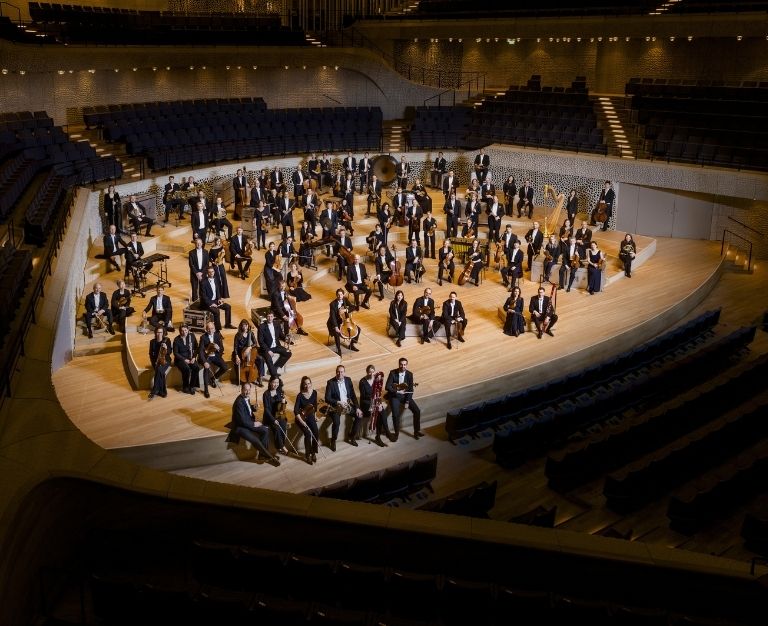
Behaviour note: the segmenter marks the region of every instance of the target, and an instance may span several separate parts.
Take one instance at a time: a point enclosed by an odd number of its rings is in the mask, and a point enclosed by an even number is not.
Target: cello
[[[403,283],[403,275],[401,262],[397,259],[396,252],[396,248],[394,244],[391,244],[391,249],[393,253],[394,259],[391,263],[392,272],[390,278],[389,276],[388,284],[393,287],[400,287]]]
[[[241,384],[259,382],[261,378],[260,373],[256,367],[253,355],[253,349],[254,345],[251,341],[251,330],[249,325],[248,330],[248,344],[241,351],[240,355],[241,362],[239,366],[239,378]]]
[[[463,286],[470,276],[474,264],[471,255],[458,279],[458,285]]]

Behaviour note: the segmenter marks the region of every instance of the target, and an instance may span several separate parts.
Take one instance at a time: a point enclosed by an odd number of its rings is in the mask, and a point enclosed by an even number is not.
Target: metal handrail
[[[736,223],[745,228],[753,232],[762,237],[763,237],[767,236],[765,234],[747,225],[742,222],[731,216],[727,216],[729,220],[736,222]]]
[[[735,237],[747,243],[748,245],[748,259],[747,270],[750,271],[751,267],[753,248],[753,243],[748,239],[734,232],[727,229],[724,229],[722,237],[721,246],[721,257],[725,251],[726,237],[726,233]]]
[[[455,88],[447,89],[442,92],[429,97],[424,100],[424,106],[428,107],[430,101],[437,99],[438,103],[437,106],[441,106],[442,102],[442,96],[448,93],[452,93],[452,105],[456,106],[456,94],[465,84],[467,87],[467,100],[472,96],[472,84],[477,82],[477,86],[475,90],[476,93],[484,91],[485,87],[486,72],[478,73],[475,77],[461,83]],[[480,81],[482,78],[482,88],[480,88]]]
[[[22,26],[21,11],[19,7],[9,2],[2,0],[0,3],[0,16],[6,16],[2,5],[6,5],[16,10],[17,14],[17,25]]]

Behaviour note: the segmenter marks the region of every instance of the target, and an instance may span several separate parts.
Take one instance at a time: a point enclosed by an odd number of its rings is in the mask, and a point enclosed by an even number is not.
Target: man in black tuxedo
[[[293,238],[295,237],[293,214],[293,209],[295,204],[286,193],[280,192],[276,201],[278,215],[282,226],[282,234],[285,239],[288,235],[288,229],[290,229],[290,237]]]
[[[451,193],[443,209],[446,215],[447,238],[458,236],[458,226],[460,222],[461,212],[461,202],[456,198],[455,193]]]
[[[615,199],[615,192],[612,187],[610,181],[606,180],[602,189],[597,203],[591,214],[591,224],[596,225],[596,218],[600,202],[605,202],[605,209],[607,217],[602,226],[601,230],[606,231],[612,216]]]
[[[514,287],[523,276],[523,267],[524,255],[520,246],[521,244],[520,240],[515,238],[513,242],[512,249],[508,255],[508,263],[506,267],[501,268],[502,283],[506,286]]]
[[[193,302],[198,300],[200,296],[199,291],[200,285],[204,278],[209,262],[209,256],[208,251],[204,248],[202,239],[196,237],[195,242],[195,248],[188,253],[188,263],[190,271],[191,295],[191,299]]]
[[[181,324],[179,334],[175,338],[172,345],[174,364],[181,372],[182,380],[182,391],[191,395],[195,395],[195,390],[199,385],[198,375],[200,368],[197,360],[198,352],[198,345],[197,340],[194,334],[190,332],[189,327],[185,324]]]
[[[175,182],[175,178],[172,174],[164,187],[163,203],[165,208],[165,213],[164,222],[168,222],[170,214],[174,207],[178,210],[178,219],[180,220],[184,219],[183,212],[183,202],[179,199],[173,197],[174,193],[180,190],[179,184]]]
[[[435,304],[432,295],[432,289],[426,288],[422,297],[417,298],[414,302],[412,312],[410,318],[414,323],[421,324],[422,328],[422,332],[421,343],[430,343],[430,337],[434,337],[434,333],[440,326],[440,321],[435,319]]]
[[[382,184],[374,173],[371,177],[371,181],[368,187],[367,208],[367,214],[370,215],[372,206],[375,206],[375,211],[377,214],[381,204],[382,194]]]
[[[112,267],[119,271],[121,268],[121,257],[126,254],[126,244],[117,234],[117,227],[113,224],[110,225],[108,234],[104,235],[103,240],[104,256]]]
[[[539,223],[535,221],[532,228],[526,234],[525,238],[528,243],[527,252],[527,271],[531,270],[533,257],[540,253],[543,242],[543,233],[540,229]]]
[[[207,232],[209,224],[209,216],[204,207],[202,202],[198,200],[195,202],[192,214],[192,226],[193,240],[196,238],[205,242],[207,238]]]
[[[126,246],[125,251],[126,259],[125,278],[127,278],[130,271],[132,271],[137,262],[143,257],[144,251],[142,243],[138,241],[137,234],[133,232],[130,237],[130,241]],[[145,269],[150,270],[151,265]],[[134,285],[135,288],[138,285]]]
[[[518,241],[518,237],[512,230],[512,226],[508,223],[505,228],[505,232],[501,237],[501,242],[503,246],[504,252],[508,260],[510,259],[515,241]]]
[[[363,194],[368,182],[369,172],[370,174],[371,160],[369,159],[369,155],[366,151],[363,158],[359,162],[360,193]]]
[[[119,280],[117,284],[119,288],[113,292],[111,296],[110,303],[113,319],[116,321],[121,332],[125,333],[125,321],[127,317],[133,314],[135,310],[131,305],[131,292],[126,287],[124,280]]]
[[[581,246],[585,249],[589,247],[591,243],[593,234],[591,230],[587,226],[587,222],[582,220],[581,226],[578,230],[574,232],[574,236],[577,244]]]
[[[230,259],[230,269],[237,265],[241,280],[247,278],[250,266],[252,262],[252,258],[244,255],[248,239],[243,233],[243,227],[238,227],[234,236],[229,239]]]
[[[314,180],[316,184],[316,189],[321,189],[321,175],[320,164],[316,154],[312,154],[310,158],[307,163],[308,176],[310,180]]]
[[[146,225],[145,236],[151,236],[151,228],[155,221],[147,216],[145,207],[140,203],[137,200],[135,195],[130,195],[127,203],[126,204],[126,211],[136,233],[138,234],[142,225]]]
[[[226,231],[227,238],[232,236],[233,230],[233,225],[227,218],[227,212],[221,196],[217,195],[211,210],[210,218],[214,228],[214,233],[218,234],[222,231]]]
[[[224,340],[222,334],[216,329],[214,321],[207,321],[205,326],[206,330],[200,337],[198,352],[198,357],[204,369],[203,382],[204,380],[204,397],[209,398],[210,394],[208,389],[209,385],[215,388],[217,385],[217,379],[229,370],[227,365],[223,358],[224,350]],[[212,371],[212,366],[216,366],[216,372]]]
[[[280,463],[278,455],[271,455],[268,449],[269,443],[269,429],[261,422],[256,420],[255,415],[259,405],[254,406],[250,405],[251,383],[242,383],[240,392],[234,402],[232,409],[232,420],[227,426],[231,430],[226,440],[229,443],[239,443],[241,437],[257,448],[258,452],[265,455],[271,465],[278,467]]]
[[[343,161],[343,166],[345,175],[350,174],[353,176],[357,169],[357,162],[356,160],[349,151],[348,154]]]
[[[233,179],[233,187],[235,203],[235,219],[238,219],[239,213],[238,209],[246,205],[248,185],[247,179],[242,169],[238,169],[234,178]]]
[[[423,253],[422,249],[418,244],[418,242],[415,238],[411,240],[409,247],[406,248],[406,255],[405,272],[406,282],[410,283],[419,280],[423,271]]]
[[[483,183],[488,173],[490,165],[490,159],[489,155],[485,154],[483,148],[481,148],[478,155],[477,154],[474,160],[475,172],[479,182]]]
[[[256,180],[251,190],[250,206],[255,208],[260,206],[260,201],[268,202],[268,193],[264,191],[260,184],[259,180]]]
[[[464,342],[463,333],[467,325],[468,321],[465,315],[462,303],[457,298],[457,293],[453,290],[449,295],[449,299],[443,302],[442,309],[442,322],[445,328],[447,340],[447,345],[448,349],[452,349],[451,338],[451,324],[456,322],[457,328],[457,338],[459,342]]]
[[[530,180],[526,179],[524,184],[519,191],[519,200],[517,206],[518,218],[520,218],[523,211],[526,211],[527,217],[531,220],[534,206],[533,204],[534,196],[533,188],[531,185]]]
[[[401,160],[396,167],[396,174],[398,182],[398,186],[402,188],[402,189],[406,189],[408,184],[408,177],[411,171],[411,166],[407,161],[405,156],[401,156]]]
[[[213,266],[207,267],[207,276],[202,282],[200,288],[200,295],[202,308],[209,311],[212,315],[216,330],[221,330],[221,326],[220,311],[223,310],[225,315],[225,328],[230,329],[234,328],[231,323],[231,306],[222,299],[222,286]]]
[[[286,187],[285,178],[279,168],[276,168],[271,172],[270,177],[271,187],[274,194],[280,191],[284,191]]]
[[[420,430],[420,410],[413,398],[414,388],[413,375],[407,368],[408,360],[400,357],[397,369],[390,370],[385,387],[393,416],[394,440],[398,440],[403,410],[410,408],[413,415],[414,438],[418,439],[424,435]]]
[[[455,195],[459,183],[457,178],[454,174],[453,170],[450,170],[444,178],[443,183],[443,193],[447,200],[452,194]]]
[[[148,396],[150,400],[156,396],[167,397],[166,379],[171,367],[171,358],[172,348],[170,340],[166,335],[163,328],[159,327],[155,329],[155,337],[150,341],[149,348],[149,357],[150,363],[154,371],[152,388]]]
[[[327,322],[328,335],[334,338],[337,352],[341,357],[341,335],[346,329],[342,328],[344,322],[342,310],[347,306],[344,297],[344,292],[341,288],[336,291],[336,299],[331,302],[329,306],[329,316]],[[355,345],[359,339],[361,328],[357,326],[357,331],[354,337],[349,338],[350,343],[349,348],[351,351],[358,352],[359,348]]]
[[[278,376],[277,370],[285,365],[292,356],[291,351],[283,346],[280,342],[286,340],[281,324],[275,320],[274,312],[270,310],[267,315],[267,319],[259,326],[257,336],[259,348],[259,353],[264,360],[271,376]],[[269,352],[279,355],[277,360],[273,362]]]
[[[570,292],[573,283],[575,279],[576,271],[582,264],[586,257],[586,249],[577,242],[576,238],[572,235],[567,244],[561,242],[561,249],[560,258],[561,262],[559,272],[559,289],[565,288],[565,273],[570,270],[570,275],[567,287],[565,292]],[[575,254],[579,257],[575,267],[573,267],[573,262]]]
[[[346,235],[346,230],[341,228],[336,242],[334,246],[334,254],[338,267],[338,273],[337,277],[340,282],[346,273],[348,265],[344,255],[342,255],[341,250],[343,248],[351,254],[353,247],[351,238]]]
[[[369,301],[372,291],[369,285],[365,282],[368,278],[365,266],[360,260],[360,255],[354,254],[354,263],[347,268],[347,281],[345,286],[348,291],[354,294],[355,306],[357,309],[361,306],[366,309],[370,309]],[[361,305],[359,299],[361,293],[365,295]]]
[[[437,157],[434,161],[432,170],[431,171],[431,186],[434,188],[442,188],[442,178],[446,171],[447,165],[446,159],[443,157],[443,153],[439,152]]]
[[[172,306],[170,298],[164,294],[164,289],[161,285],[156,288],[156,295],[151,297],[143,312],[143,318],[147,320],[147,314],[151,312],[148,321],[150,325],[156,328],[165,328],[168,332],[173,331],[172,316]]]
[[[346,414],[352,415],[353,423],[349,436],[344,439],[353,446],[359,446],[356,442],[363,413],[360,408],[351,378],[345,376],[345,368],[342,364],[336,367],[336,376],[327,381],[324,399],[329,406],[328,416],[332,419],[330,447],[332,451],[336,451],[336,444],[342,416]]]
[[[92,326],[95,317],[100,316],[103,320],[109,333],[113,336],[115,333],[112,325],[113,321],[112,314],[107,297],[102,291],[102,284],[96,283],[93,287],[92,293],[88,294],[85,299],[85,308],[84,319],[89,339],[93,337]]]
[[[543,332],[553,337],[552,329],[558,318],[551,306],[551,302],[550,297],[544,295],[546,290],[542,287],[539,287],[537,296],[533,296],[530,301],[529,310],[533,322],[537,330],[537,335],[540,340]]]
[[[274,313],[276,321],[277,319],[282,327],[284,335],[287,337],[292,317],[295,317],[293,309],[288,299],[289,295],[286,286],[286,282],[281,276],[276,282],[275,288],[271,292],[270,298],[271,308]],[[305,336],[309,334],[296,322],[298,334]]]
[[[294,196],[294,201],[296,206],[302,206],[305,193],[304,182],[306,179],[303,172],[299,166],[292,174],[292,180]]]

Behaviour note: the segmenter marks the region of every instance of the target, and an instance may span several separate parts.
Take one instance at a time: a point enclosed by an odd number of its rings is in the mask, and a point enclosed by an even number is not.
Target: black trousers
[[[189,364],[181,359],[175,359],[174,364],[180,371],[182,376],[182,388],[199,387],[199,382],[198,377],[200,368],[199,364],[195,362]]]
[[[420,409],[410,396],[411,394],[398,394],[390,399],[390,403],[393,419],[393,426],[395,435],[399,434],[401,427],[401,421],[405,403],[407,401],[412,412],[413,416],[413,426],[414,432],[420,432]]]
[[[248,441],[257,448],[259,452],[263,453],[266,457],[272,457],[268,450],[269,442],[268,438],[269,430],[264,426],[258,426],[251,429],[241,427],[235,428],[235,434]]]
[[[298,419],[295,422],[296,426],[301,430],[304,435],[304,448],[306,454],[314,453],[318,453],[319,431],[315,415],[312,415],[307,417],[303,418],[307,425],[302,424]]]

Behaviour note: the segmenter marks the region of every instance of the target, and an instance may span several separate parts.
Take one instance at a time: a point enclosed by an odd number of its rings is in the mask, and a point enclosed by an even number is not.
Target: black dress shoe
[[[270,458],[268,462],[275,467],[279,467],[280,466],[280,462],[278,456],[274,456]]]
[[[307,463],[308,464],[312,465],[313,462],[310,454],[305,454],[305,460]]]
[[[359,348],[354,344],[351,344],[349,349],[355,352],[359,352]]]
[[[353,438],[349,438],[346,442],[355,447],[358,447],[358,445],[357,441]]]
[[[378,434],[374,440],[374,443],[380,447],[387,447],[387,444],[383,441],[379,435]]]
[[[438,279],[438,285],[441,286],[442,286],[442,280],[440,279]]]
[[[89,329],[87,335],[88,333],[88,338],[93,338],[93,335],[92,330]]]
[[[154,393],[150,392],[148,396],[148,400],[150,400],[154,398]]]
[[[370,309],[370,305],[366,302],[364,302],[361,306],[366,309]]]
[[[332,439],[329,444],[329,448],[334,452],[336,451],[336,440]]]
[[[424,435],[425,434],[420,431],[416,431],[414,434],[414,438],[418,440],[420,438],[424,436]]]
[[[537,334],[537,338],[540,339],[542,338],[542,333],[539,331]]]
[[[448,342],[447,347],[450,351],[452,348],[452,347],[451,343],[449,343]]]
[[[458,341],[463,343],[464,341],[465,343],[465,339],[462,337],[457,337],[457,339]]]
[[[548,330],[545,331],[548,335],[553,337],[553,335],[552,331],[548,329]]]
[[[431,343],[430,339],[428,338],[430,337],[424,337],[423,340],[425,343]]]
[[[204,391],[204,397],[206,398],[210,398],[210,394],[208,390]]]
[[[309,334],[301,328],[299,328],[298,327],[297,332],[300,335],[306,336]]]
[[[399,338],[396,342],[396,346],[399,347],[401,347],[401,341]]]

